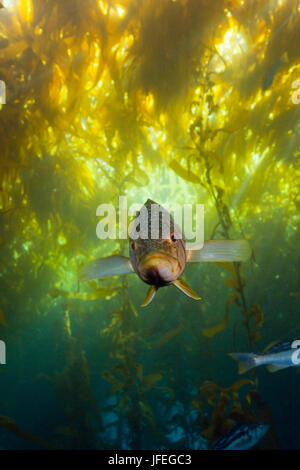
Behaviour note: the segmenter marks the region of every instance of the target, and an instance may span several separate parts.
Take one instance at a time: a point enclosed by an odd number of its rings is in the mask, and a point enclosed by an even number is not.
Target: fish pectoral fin
[[[201,299],[191,288],[182,278],[178,278],[177,280],[173,282],[173,286],[174,285],[188,296],[196,300],[200,300]]]
[[[141,305],[143,307],[144,307],[150,304],[154,297],[157,291],[157,287],[151,285],[148,290],[146,297],[144,301]]]
[[[116,255],[92,261],[86,265],[81,268],[78,274],[80,281],[86,281],[102,278],[110,276],[128,274],[134,272],[129,258],[121,256]]]
[[[251,254],[251,248],[247,240],[241,239],[243,240],[213,240],[205,242],[202,248],[198,250],[197,245],[188,247],[187,252],[187,262],[238,262],[245,261],[250,258]]]
[[[262,352],[264,354],[274,346],[280,342],[278,340],[274,340],[276,341],[273,341],[269,344],[267,346]]]

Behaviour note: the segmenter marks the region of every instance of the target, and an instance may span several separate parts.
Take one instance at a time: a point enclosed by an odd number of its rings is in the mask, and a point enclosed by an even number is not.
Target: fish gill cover
[[[0,448],[5,449],[198,449],[210,447],[235,425],[247,422],[269,423],[270,427],[261,444],[264,448],[300,448],[298,378],[295,369],[270,374],[262,369],[251,371],[241,380],[228,353],[261,351],[272,341],[288,340],[299,335],[299,154],[300,72],[299,49],[300,8],[297,0],[115,0],[2,0],[0,12],[0,78],[2,85],[0,107],[0,339],[6,346],[6,364],[0,364]],[[119,196],[127,196],[129,202],[141,205],[149,198],[161,203],[205,204],[205,239],[248,239],[253,250],[251,260],[245,263],[194,264],[187,267],[183,276],[203,299],[196,303],[172,287],[160,290],[149,308],[139,308],[147,289],[136,276],[115,277],[83,283],[78,281],[77,271],[90,260],[117,254],[128,256],[128,240],[96,239],[97,205],[105,203],[118,207]]]

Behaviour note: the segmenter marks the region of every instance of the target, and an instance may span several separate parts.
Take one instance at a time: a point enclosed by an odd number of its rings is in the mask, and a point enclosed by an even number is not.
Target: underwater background
[[[270,429],[259,446],[264,449],[300,449],[300,405],[298,368],[291,368],[272,374],[262,367],[241,375],[228,352],[262,352],[269,343],[299,337],[299,197],[300,65],[299,54],[300,2],[289,0],[6,0],[0,4],[0,78],[6,86],[6,103],[0,106],[0,337],[6,344],[6,364],[0,365],[0,449],[206,449],[236,423],[257,421],[270,423]],[[119,204],[119,196],[127,196],[129,204],[143,204],[149,197],[161,204],[205,204],[205,239],[247,238],[254,253],[246,263],[192,263],[185,268],[184,278],[203,300],[195,302],[173,287],[161,289],[147,308],[140,308],[148,287],[136,276],[118,276],[86,283],[78,282],[78,269],[90,260],[118,253],[128,256],[128,240],[98,240],[96,208],[103,203]]]

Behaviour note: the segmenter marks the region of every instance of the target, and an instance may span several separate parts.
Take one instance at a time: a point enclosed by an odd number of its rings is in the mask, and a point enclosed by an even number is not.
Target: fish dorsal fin
[[[159,205],[159,204],[151,199],[148,198],[144,205],[147,207],[151,207],[152,203],[153,204]]]
[[[188,247],[187,252],[187,262],[234,262],[245,261],[250,258],[251,254],[251,249],[248,241],[244,240],[212,240],[204,243],[203,248],[198,249],[196,245]]]
[[[173,286],[174,285],[188,296],[196,300],[200,300],[201,299],[191,288],[182,278],[179,278],[173,282]]]
[[[131,264],[130,259],[122,256],[110,256],[110,257],[99,259],[91,262],[84,266],[79,272],[79,279],[82,281],[86,281],[117,275],[129,274],[134,272]]]
[[[266,347],[262,352],[262,354],[264,354],[268,351],[279,342],[278,340],[276,341],[277,340],[273,341],[269,344]]]
[[[148,290],[146,297],[144,301],[141,305],[143,307],[148,306],[150,304],[154,297],[157,291],[157,287],[151,285]]]

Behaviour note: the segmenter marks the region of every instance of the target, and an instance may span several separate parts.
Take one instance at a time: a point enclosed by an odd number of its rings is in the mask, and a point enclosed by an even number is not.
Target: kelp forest
[[[262,422],[270,426],[259,446],[263,449],[300,449],[299,369],[294,367],[271,374],[264,366],[241,373],[229,353],[262,353],[271,343],[295,339],[300,333],[299,325],[300,53],[299,49],[300,3],[295,0],[2,0],[0,6],[0,201],[0,339],[5,348],[5,359],[0,366],[0,449],[129,449],[207,450],[236,424]],[[186,267],[182,277],[202,298],[196,302],[172,286],[159,290],[151,305],[141,307],[148,288],[136,275],[114,276],[82,282],[77,273],[89,261],[114,255],[129,256],[129,239],[98,238],[95,230],[100,219],[96,213],[99,204],[112,204],[118,212],[120,196],[126,196],[129,204],[143,205],[148,198],[162,204],[204,204],[204,240],[247,239],[251,248],[251,257],[245,262],[190,263]]]

